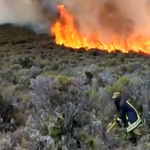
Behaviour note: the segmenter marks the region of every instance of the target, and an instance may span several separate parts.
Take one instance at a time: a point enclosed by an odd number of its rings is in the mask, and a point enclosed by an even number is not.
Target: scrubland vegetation
[[[95,51],[97,50],[86,51],[82,49],[75,51],[69,48],[55,45],[49,37],[38,35],[28,31],[7,25],[0,27],[0,59],[1,57],[0,66],[0,115],[5,118],[0,125],[0,150],[87,150],[120,150],[124,149],[128,150],[132,149],[149,150],[150,148],[148,130],[148,115],[150,104],[150,59],[148,55],[138,54],[132,52],[127,54],[123,54],[118,51],[110,54],[105,51]],[[107,134],[105,134],[109,124],[112,122],[116,112],[114,105],[111,99],[112,93],[117,90],[130,97],[131,101],[134,105],[140,111],[140,115],[145,123],[143,126],[143,136],[139,142],[137,147],[133,148],[124,132],[116,126]],[[84,73],[88,71],[94,75],[91,84]],[[13,128],[7,129],[10,123],[10,119],[14,119]],[[12,105],[14,109],[10,109]]]

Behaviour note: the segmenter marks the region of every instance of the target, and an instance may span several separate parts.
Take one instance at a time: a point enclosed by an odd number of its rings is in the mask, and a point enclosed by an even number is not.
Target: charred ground
[[[2,105],[2,110],[7,110],[4,115],[7,121],[10,117],[9,114],[11,110],[5,108],[11,104],[15,107],[11,117],[15,120],[17,129],[15,132],[0,133],[0,149],[13,149],[20,148],[18,149],[36,150],[51,149],[56,150],[61,149],[61,147],[71,150],[104,149],[129,149],[133,147],[127,141],[125,133],[118,132],[117,128],[116,128],[104,137],[103,133],[107,125],[112,121],[115,110],[110,98],[113,91],[118,90],[123,93],[128,94],[141,113],[142,118],[147,120],[148,110],[150,99],[149,87],[150,83],[149,76],[150,78],[150,60],[149,56],[144,54],[131,52],[127,54],[123,54],[119,51],[112,53],[97,50],[85,51],[85,49],[75,50],[56,45],[53,38],[46,35],[37,35],[31,31],[24,28],[15,27],[8,24],[9,25],[0,26],[0,55],[1,59],[0,64],[0,89]],[[145,134],[139,143],[136,149],[149,149],[146,124],[142,132]],[[95,82],[91,85],[85,84],[86,80],[85,72],[88,71],[93,72]],[[6,140],[7,136],[10,137],[10,141]],[[4,111],[0,111],[1,116]],[[6,121],[2,130],[5,128]]]

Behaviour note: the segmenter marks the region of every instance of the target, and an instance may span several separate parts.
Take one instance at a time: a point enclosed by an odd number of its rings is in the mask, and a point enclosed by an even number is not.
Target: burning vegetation
[[[58,5],[57,9],[59,10],[60,16],[59,18],[54,24],[51,28],[51,33],[54,34],[55,38],[55,42],[60,45],[65,45],[63,46],[74,48],[74,49],[85,48],[86,50],[91,49],[95,49],[106,50],[110,52],[117,50],[121,50],[124,54],[132,50],[135,52],[141,52],[149,54],[150,52],[150,37],[146,34],[141,35],[140,33],[136,31],[135,22],[131,19],[123,14],[125,10],[118,9],[118,8],[117,4],[120,5],[119,3],[110,2],[107,1],[101,5],[100,9],[98,13],[97,17],[100,17],[97,19],[100,23],[100,24],[99,28],[95,26],[94,27],[94,22],[86,22],[86,18],[82,20],[82,24],[81,25],[81,20],[78,15],[78,13],[73,13],[64,5]],[[85,31],[83,31],[85,26],[87,27],[88,25],[89,32]]]

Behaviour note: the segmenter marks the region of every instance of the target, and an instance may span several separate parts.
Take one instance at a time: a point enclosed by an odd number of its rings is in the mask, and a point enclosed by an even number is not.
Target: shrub
[[[125,92],[127,87],[129,83],[129,79],[123,76],[119,78],[113,85],[109,86],[106,88],[106,92],[111,96],[113,93],[114,92],[118,91],[119,92],[124,93]]]
[[[82,98],[81,89],[77,87],[79,87],[74,81],[69,79],[69,78],[62,76],[56,76],[56,78],[52,77],[45,77],[39,76],[35,79],[31,79],[31,87],[36,95],[35,98],[35,103],[36,103],[38,108],[41,108],[47,110],[53,110],[53,108],[63,104],[64,103],[69,101],[74,102],[76,102],[77,101],[79,96],[81,96],[81,100]],[[70,94],[67,94],[68,93]]]
[[[19,63],[22,67],[23,68],[30,68],[33,64],[33,60],[27,56],[25,57],[19,58]]]
[[[115,58],[111,58],[113,59],[108,59],[108,64],[112,66],[116,65],[117,63],[117,59]]]
[[[142,70],[141,69],[141,64],[137,62],[138,63],[132,62],[134,63],[129,63],[127,67],[127,72],[130,73],[130,74],[135,72],[136,71]]]
[[[5,81],[11,83],[9,84],[13,83],[16,84],[17,82],[17,78],[15,74],[12,70],[4,70],[6,71],[1,70],[0,74],[2,79]]]
[[[30,84],[30,79],[27,75],[23,76],[25,75],[21,75],[18,80],[18,84],[20,84],[20,88],[21,86],[24,90],[25,89],[29,88]]]
[[[33,66],[29,69],[29,74],[30,78],[34,78],[39,75],[42,71],[43,70],[37,67]]]

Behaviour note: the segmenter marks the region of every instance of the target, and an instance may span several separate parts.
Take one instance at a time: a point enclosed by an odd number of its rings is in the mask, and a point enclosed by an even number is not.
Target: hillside
[[[36,35],[32,32],[24,28],[14,27],[10,25],[4,25],[0,27],[0,55],[1,59],[0,64],[0,99],[1,106],[0,115],[3,115],[5,119],[0,125],[0,150],[87,150],[120,150],[125,149],[146,150],[150,150],[149,138],[147,124],[142,126],[144,135],[140,140],[137,146],[133,147],[128,141],[124,132],[116,126],[106,136],[104,133],[108,125],[112,121],[115,114],[115,108],[111,100],[111,96],[114,91],[118,90],[124,94],[126,94],[131,98],[132,102],[139,110],[143,119],[147,121],[148,111],[150,104],[150,94],[149,90],[150,84],[150,56],[131,52],[127,54],[123,54],[119,51],[112,53],[108,53],[105,51],[96,50],[86,51],[83,49],[75,50],[54,44],[53,38],[43,35]],[[15,132],[5,132],[11,118],[15,121],[14,126]],[[88,82],[85,74],[86,70],[90,72],[94,75],[92,84]],[[13,112],[11,109],[13,105]]]

